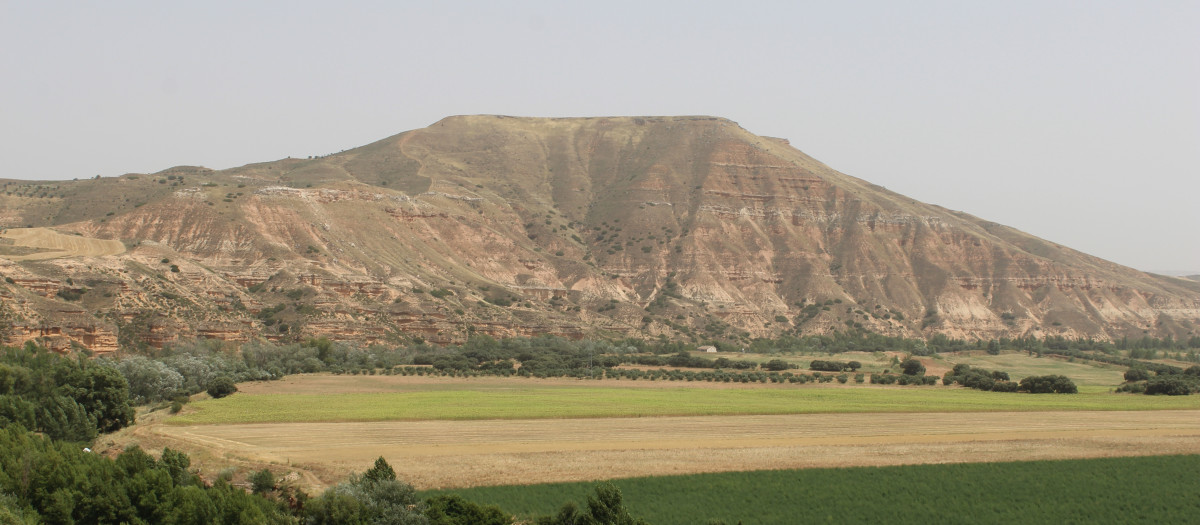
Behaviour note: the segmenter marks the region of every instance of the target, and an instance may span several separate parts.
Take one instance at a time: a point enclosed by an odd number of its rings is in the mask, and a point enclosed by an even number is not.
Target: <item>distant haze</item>
[[[608,2],[577,6],[565,2],[439,3],[410,7],[395,3],[102,3],[0,2],[0,101],[0,178],[64,179],[154,171],[181,164],[223,168],[292,156],[321,155],[361,145],[456,114],[567,116],[707,114],[726,117],[757,134],[788,138],[793,145],[838,170],[915,198],[999,222],[1079,250],[1143,270],[1200,274],[1200,2],[830,2],[826,3]]]

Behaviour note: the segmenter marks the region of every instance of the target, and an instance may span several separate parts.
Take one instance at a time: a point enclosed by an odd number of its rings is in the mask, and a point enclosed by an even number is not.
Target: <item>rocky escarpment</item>
[[[860,328],[893,335],[975,337],[1059,335],[1105,339],[1152,334],[1187,338],[1200,324],[1200,282],[1144,274],[968,215],[928,205],[832,170],[780,140],[755,136],[728,120],[706,117],[548,119],[473,116],[452,118],[357,149],[318,159],[288,159],[217,172],[181,167],[155,174],[62,183],[46,201],[27,206],[28,192],[2,197],[7,225],[48,226],[82,237],[121,240],[129,250],[119,255],[4,262],[0,272],[14,281],[2,285],[9,342],[40,336],[107,350],[113,343],[163,345],[181,337],[292,339],[316,335],[381,344],[404,340],[461,341],[470,335],[657,336],[687,339],[733,339]],[[73,202],[87,198],[86,212]]]

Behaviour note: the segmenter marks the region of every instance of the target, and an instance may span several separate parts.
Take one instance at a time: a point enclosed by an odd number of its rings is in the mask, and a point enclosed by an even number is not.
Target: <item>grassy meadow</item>
[[[1012,378],[1047,375],[1064,375],[1070,378],[1080,387],[1091,386],[1118,386],[1124,381],[1123,374],[1128,368],[1096,362],[1079,360],[1073,361],[1059,357],[1049,357],[1035,358],[1019,352],[1008,352],[997,355],[990,355],[980,351],[941,356],[951,366],[958,364],[966,364],[974,367],[1008,372]]]
[[[1008,372],[1015,379],[1031,376],[1046,375],[1064,375],[1070,378],[1080,387],[1091,386],[1115,387],[1122,383],[1125,367],[1097,362],[1050,356],[1036,357],[1020,351],[1005,351],[998,355],[990,355],[981,350],[935,354],[926,358],[931,364],[949,369],[958,364],[965,364],[975,367]],[[862,365],[860,372],[877,373],[885,371],[898,372],[898,365],[891,361],[896,353],[852,351],[833,354],[788,354],[730,353],[702,354],[696,351],[691,354],[711,358],[724,357],[733,360],[747,360],[762,363],[775,359],[780,359],[800,367],[800,372],[806,372],[811,360],[859,361]],[[1177,367],[1182,363],[1174,362]]]
[[[656,525],[705,523],[714,518],[729,523],[1049,523],[1195,523],[1200,514],[1200,455],[1047,461],[760,471],[621,479],[615,481],[631,514]],[[569,500],[584,507],[595,483],[584,482],[513,486],[505,486],[425,492],[422,497],[455,492],[472,501],[496,506],[521,516],[551,515]]]
[[[582,418],[724,415],[749,415],[833,413],[1088,410],[1149,410],[1200,409],[1200,396],[1171,397],[1113,394],[1103,387],[1085,388],[1075,395],[999,393],[939,386],[931,387],[831,386],[696,388],[681,386],[658,388],[626,388],[613,381],[597,383],[581,381],[579,386],[564,384],[530,384],[526,379],[512,378],[510,388],[478,387],[465,380],[450,388],[443,384],[434,389],[399,392],[271,394],[240,393],[221,399],[209,399],[190,403],[188,411],[170,419],[170,424],[214,424],[304,422]]]

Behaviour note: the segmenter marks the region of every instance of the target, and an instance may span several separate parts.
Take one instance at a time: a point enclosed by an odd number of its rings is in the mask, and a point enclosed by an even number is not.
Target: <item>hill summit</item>
[[[349,151],[310,159],[286,159],[217,171],[196,167],[69,182],[2,181],[0,257],[0,336],[11,343],[41,337],[59,345],[79,344],[103,352],[122,344],[160,346],[185,337],[291,340],[311,336],[376,343],[422,340],[441,343],[462,341],[471,334],[664,337],[696,342],[864,329],[889,335],[981,338],[1055,335],[1098,338],[1195,335],[1200,321],[1200,282],[1138,272],[973,216],[925,204],[831,169],[779,139],[756,136],[724,118],[704,117],[522,118],[497,116],[456,116]]]

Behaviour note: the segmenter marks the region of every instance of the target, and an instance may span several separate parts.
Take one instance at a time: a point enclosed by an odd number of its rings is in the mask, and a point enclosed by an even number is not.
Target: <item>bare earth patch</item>
[[[637,476],[744,470],[1101,457],[1139,455],[1200,453],[1200,411],[1182,411],[1094,412],[1018,412],[902,414],[825,414],[750,416],[334,423],[297,423],[193,426],[139,425],[134,434],[154,446],[167,446],[253,468],[271,464],[278,470],[299,470],[310,491],[343,479],[346,474],[368,468],[376,457],[385,456],[400,477],[422,489],[603,479]]]
[[[75,256],[103,256],[120,254],[126,250],[122,241],[90,238],[64,234],[45,228],[11,228],[0,234],[0,238],[12,240],[13,246],[37,250],[33,253],[18,255],[4,255],[5,258],[15,261],[48,259]]]

